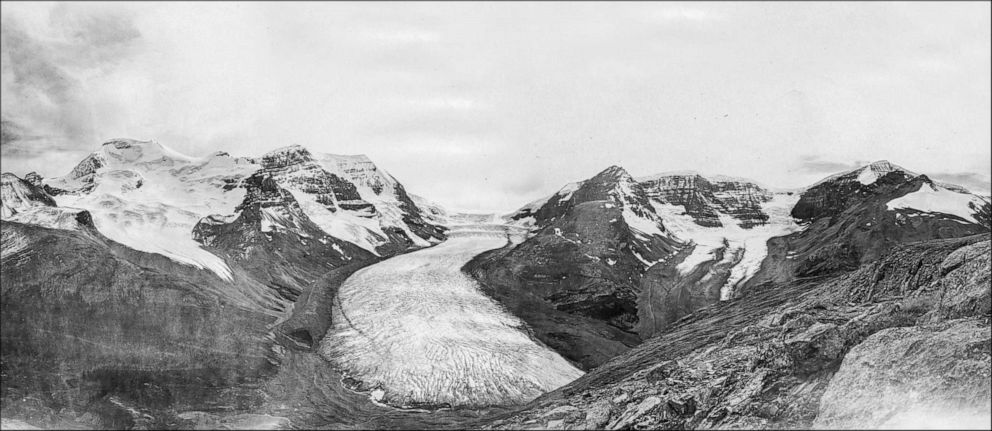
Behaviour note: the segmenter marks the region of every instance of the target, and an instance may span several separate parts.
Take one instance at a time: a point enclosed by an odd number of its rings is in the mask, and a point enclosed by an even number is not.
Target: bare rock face
[[[987,427],[992,416],[992,395],[989,382],[992,377],[992,333],[988,324],[980,319],[961,319],[930,326],[885,329],[867,338],[849,352],[821,398],[819,413],[814,423],[814,427],[830,429],[902,428],[956,428]]]
[[[266,153],[260,160],[264,170],[278,181],[312,195],[331,212],[337,211],[340,205],[342,209],[366,212],[369,217],[375,214],[375,207],[370,203],[363,201],[357,190],[355,185],[325,170],[315,162],[311,153],[305,148],[298,146],[292,146]]]
[[[692,217],[696,224],[706,227],[723,227],[719,214],[726,214],[739,221],[739,225],[745,229],[764,224],[770,217],[762,211],[761,204],[772,199],[772,193],[750,180],[718,176],[710,178],[694,173],[657,174],[656,175],[638,179],[651,199],[664,204],[683,206],[686,214]]]

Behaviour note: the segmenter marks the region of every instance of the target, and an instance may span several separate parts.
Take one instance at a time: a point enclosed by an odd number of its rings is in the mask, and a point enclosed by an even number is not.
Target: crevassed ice
[[[372,389],[378,389],[375,399],[396,405],[410,405],[420,403],[482,406],[525,402],[578,378],[583,374],[555,352],[531,338],[527,333],[523,322],[508,313],[479,290],[473,279],[461,271],[462,265],[480,252],[502,246],[508,242],[503,227],[472,225],[452,228],[451,239],[434,247],[395,257],[358,271],[343,283],[333,309],[333,324],[321,344],[324,356]]]
[[[714,250],[727,246],[725,260],[732,258],[740,259],[731,268],[731,272],[721,291],[721,300],[730,299],[735,288],[750,279],[760,268],[761,263],[767,255],[767,241],[772,237],[785,235],[802,229],[788,214],[799,198],[798,194],[775,194],[769,202],[762,203],[762,211],[770,217],[766,224],[746,229],[739,226],[739,221],[726,214],[719,214],[722,227],[705,227],[697,225],[691,216],[684,214],[684,207],[652,201],[652,205],[664,221],[669,230],[678,238],[685,241],[692,240],[696,245],[691,255],[676,267],[680,273],[687,274],[699,265],[715,259]]]

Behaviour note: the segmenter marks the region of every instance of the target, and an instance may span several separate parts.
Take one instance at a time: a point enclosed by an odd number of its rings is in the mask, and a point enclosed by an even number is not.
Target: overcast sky
[[[515,3],[112,3],[3,3],[2,8],[2,65],[3,169],[20,175],[35,170],[46,176],[62,175],[106,139],[121,137],[158,141],[192,156],[223,150],[236,155],[257,155],[281,146],[299,143],[315,151],[345,154],[364,153],[406,185],[407,189],[454,209],[507,211],[616,163],[636,176],[674,170],[744,176],[775,187],[799,187],[862,162],[886,159],[912,170],[987,193],[991,185],[990,3]]]

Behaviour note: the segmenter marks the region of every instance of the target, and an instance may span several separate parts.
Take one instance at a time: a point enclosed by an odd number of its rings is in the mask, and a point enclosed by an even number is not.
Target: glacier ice
[[[321,344],[323,355],[351,376],[364,382],[367,388],[380,391],[376,393],[382,401],[394,405],[489,405],[523,403],[582,376],[581,371],[529,335],[524,323],[481,292],[473,279],[461,272],[461,267],[476,254],[506,245],[509,234],[504,226],[475,225],[453,226],[449,240],[436,246],[392,258],[358,271],[341,285],[333,310],[333,324]]]

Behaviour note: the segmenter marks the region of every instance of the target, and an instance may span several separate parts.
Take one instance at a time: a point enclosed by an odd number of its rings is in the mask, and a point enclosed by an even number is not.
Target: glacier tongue
[[[342,284],[333,311],[334,323],[321,344],[323,355],[372,390],[373,399],[400,406],[435,405],[490,405],[523,403],[578,378],[583,373],[553,351],[532,339],[527,333],[523,323],[481,292],[473,280],[461,271],[461,267],[476,254],[506,245],[508,233],[504,226],[474,224],[452,228],[451,239],[434,247],[395,257],[358,271]]]
[[[699,265],[714,259],[713,254],[715,250],[725,247],[736,257],[729,276],[721,289],[721,300],[727,300],[731,298],[736,287],[750,279],[758,270],[767,253],[767,241],[772,237],[785,235],[802,229],[790,216],[789,211],[798,199],[798,195],[774,194],[771,200],[761,204],[761,210],[769,216],[768,223],[748,228],[741,227],[740,222],[726,214],[719,214],[722,227],[706,227],[698,225],[691,216],[686,214],[682,206],[667,204],[654,200],[652,204],[671,232],[679,239],[691,241],[695,244],[692,254],[676,267],[681,274],[687,274]]]

